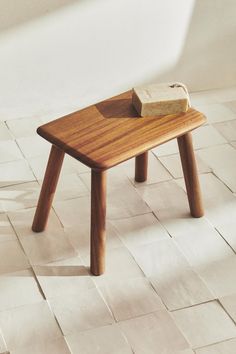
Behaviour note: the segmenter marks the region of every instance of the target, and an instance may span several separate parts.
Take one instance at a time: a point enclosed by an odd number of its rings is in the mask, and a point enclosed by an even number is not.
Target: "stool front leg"
[[[180,154],[182,166],[186,187],[191,215],[196,218],[200,217],[204,215],[200,186],[199,182],[196,162],[193,147],[192,141],[192,137],[191,133],[186,133],[186,134],[177,138]]]
[[[46,226],[48,218],[56,188],[60,173],[64,157],[64,151],[58,148],[54,145],[52,145],[44,178],[39,198],[37,207],[32,226],[32,230],[35,232],[40,232],[44,230]]]
[[[104,273],[105,267],[105,252],[106,232],[105,228],[106,220],[106,171],[100,171],[92,170],[91,183],[91,229],[90,266],[91,273],[95,275],[100,275]]]
[[[148,151],[145,152],[135,157],[135,181],[138,182],[143,182],[147,180],[148,166]]]

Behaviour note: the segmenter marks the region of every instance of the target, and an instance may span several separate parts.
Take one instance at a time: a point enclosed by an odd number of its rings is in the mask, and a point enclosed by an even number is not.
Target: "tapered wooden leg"
[[[178,138],[178,143],[180,154],[184,176],[189,203],[191,215],[197,218],[203,216],[204,213],[203,208],[201,194],[200,186],[198,176],[197,167],[193,147],[192,141],[192,137],[191,133],[188,133]]]
[[[143,182],[147,180],[148,162],[148,151],[147,151],[143,153],[142,154],[135,157],[135,181],[139,182]]]
[[[39,198],[37,207],[32,226],[32,230],[35,232],[40,232],[44,230],[46,226],[53,199],[59,177],[64,157],[64,153],[65,152],[53,145],[52,146],[47,166]]]
[[[105,249],[106,233],[105,229],[106,217],[106,171],[98,171],[92,170],[91,185],[91,245],[90,249],[91,255],[90,260],[91,268],[91,273],[95,275],[100,275],[104,273],[105,267]]]

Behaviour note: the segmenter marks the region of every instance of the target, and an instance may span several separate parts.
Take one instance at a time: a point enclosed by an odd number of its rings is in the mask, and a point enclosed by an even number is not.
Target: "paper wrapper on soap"
[[[189,109],[190,105],[190,101],[187,89],[185,85],[181,83],[164,83],[160,84],[152,84],[138,87],[133,89],[132,98],[132,102],[135,108],[139,115],[143,117],[152,116],[158,116],[162,115],[175,114],[185,112]]]

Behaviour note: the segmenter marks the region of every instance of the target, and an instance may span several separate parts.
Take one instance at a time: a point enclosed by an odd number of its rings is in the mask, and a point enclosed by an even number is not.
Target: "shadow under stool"
[[[90,265],[91,273],[95,275],[101,275],[105,268],[105,250],[106,192],[106,170],[131,158],[135,157],[135,180],[142,183],[147,179],[148,155],[148,150],[177,137],[191,215],[195,217],[201,217],[203,213],[200,188],[195,158],[193,149],[191,131],[205,123],[206,119],[203,114],[191,108],[185,113],[155,117],[139,117],[132,105],[131,100],[132,92],[129,91],[46,124],[38,128],[37,133],[52,144],[51,150],[38,203],[32,227],[33,231],[40,232],[45,229],[57,184],[65,152],[91,168],[91,232]]]

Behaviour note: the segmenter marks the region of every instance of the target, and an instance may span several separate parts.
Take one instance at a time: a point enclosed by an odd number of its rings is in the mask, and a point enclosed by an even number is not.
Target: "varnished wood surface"
[[[135,181],[138,182],[143,182],[147,180],[148,168],[148,150],[140,155],[136,156],[135,161]]]
[[[91,251],[90,260],[90,269],[92,274],[96,275],[100,275],[104,273],[105,267],[105,251],[106,233],[105,229],[106,211],[106,171],[98,171],[92,170],[91,181],[91,240],[90,253]]]
[[[191,215],[198,218],[204,215],[200,186],[199,182],[196,162],[193,148],[191,132],[184,135],[178,138],[178,143],[180,154],[182,166],[186,187]]]
[[[60,173],[64,157],[64,153],[65,152],[53,145],[52,146],[47,166],[44,178],[36,211],[33,222],[32,229],[35,232],[40,232],[44,230],[46,226],[51,207],[56,188]]]
[[[205,118],[203,114],[191,109],[186,113],[158,117],[138,117],[136,112],[131,103],[131,90],[120,95],[104,101],[92,106],[46,124],[38,128],[38,134],[59,147],[67,153],[79,160],[88,166],[95,169],[106,169],[130,158],[138,155],[154,147],[179,136],[200,126],[205,122]]]

